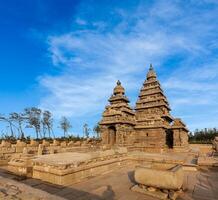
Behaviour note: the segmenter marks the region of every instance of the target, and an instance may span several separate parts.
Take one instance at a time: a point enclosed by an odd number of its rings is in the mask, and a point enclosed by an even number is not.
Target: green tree
[[[98,139],[100,136],[100,128],[99,123],[95,125],[93,129],[93,131],[96,135]]]
[[[53,128],[53,123],[52,114],[51,112],[46,110],[47,111],[45,111],[41,114],[43,115],[42,117],[43,133],[45,139],[46,133],[47,129],[48,131],[49,139],[51,136],[51,131],[53,134],[52,126]],[[53,136],[54,138],[54,135]]]
[[[41,131],[41,113],[42,113],[41,109],[34,107],[30,107],[32,108],[27,108],[23,111],[25,111],[25,119],[27,120],[27,124],[28,123],[30,128],[34,128],[36,133],[36,138],[38,139],[40,134],[40,138],[42,138]]]
[[[5,115],[0,115],[0,120],[9,124],[10,131],[11,133],[11,137],[15,137],[15,135],[13,129],[13,124],[11,120],[9,120],[11,119],[4,116]]]
[[[66,133],[67,134],[69,129],[72,128],[72,125],[71,125],[69,120],[65,117],[63,116],[60,121],[60,128],[62,129],[64,133],[64,137],[66,137]]]
[[[90,127],[89,129],[88,124],[85,123],[83,126],[83,135],[87,138],[89,138],[90,131]]]
[[[218,136],[218,132],[216,128],[205,128],[203,129],[196,129],[194,133],[195,134],[190,134],[189,137],[189,141],[192,143],[211,143],[212,141],[215,137],[216,136]]]
[[[10,117],[9,118],[10,120],[15,122],[16,124],[17,122],[18,127],[17,127],[19,134],[19,136],[22,140],[25,136],[25,135],[22,128],[22,124],[24,120],[24,118],[23,114],[18,113],[14,112],[12,113],[10,113]]]

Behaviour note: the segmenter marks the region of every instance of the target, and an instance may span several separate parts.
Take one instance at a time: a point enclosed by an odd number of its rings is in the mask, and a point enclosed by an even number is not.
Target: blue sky
[[[173,116],[182,118],[190,130],[207,127],[217,127],[218,119],[218,20],[218,0],[186,0],[176,1],[170,0],[148,1],[87,0],[82,1],[64,0],[9,0],[1,1],[0,8],[0,71],[0,113],[9,113],[13,111],[22,111],[24,107],[35,106],[53,111],[56,123],[61,116],[69,117],[73,126],[71,132],[76,135],[82,133],[82,125],[87,122],[91,127],[98,122],[117,79],[121,80],[133,107],[140,89],[145,78],[150,62],[155,67],[160,81],[171,106]],[[60,134],[61,130],[56,129],[56,135]]]

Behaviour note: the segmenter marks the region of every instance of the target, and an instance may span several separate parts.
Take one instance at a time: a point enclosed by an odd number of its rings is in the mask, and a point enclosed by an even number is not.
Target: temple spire
[[[121,83],[118,79],[116,87],[114,89],[114,95],[124,95],[125,94],[125,90],[121,84]]]
[[[155,80],[156,78],[156,73],[155,72],[152,64],[150,64],[149,70],[147,74],[147,80],[153,80],[151,79]]]

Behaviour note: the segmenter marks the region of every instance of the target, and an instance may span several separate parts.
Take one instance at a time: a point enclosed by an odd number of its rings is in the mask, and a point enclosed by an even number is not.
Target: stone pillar
[[[23,153],[25,155],[29,154],[28,153],[27,147],[24,147],[23,150],[22,154]]]
[[[28,145],[24,142],[19,140],[17,140],[16,147],[16,152],[18,153],[22,153],[23,152],[23,148],[27,146]]]
[[[59,146],[60,144],[60,142],[58,140],[54,139],[53,142],[54,147],[55,146]]]
[[[100,127],[100,136],[102,140],[102,144],[108,144],[109,140],[108,142],[108,130],[106,126],[102,125]]]
[[[218,137],[215,137],[214,141],[213,142],[213,147],[217,153],[218,151]]]
[[[62,141],[61,143],[61,147],[65,147],[63,148],[67,147],[67,142],[66,141]]]
[[[50,142],[45,140],[43,140],[42,143],[43,146],[48,147],[50,146]]]
[[[52,146],[49,150],[50,155],[51,154],[54,154],[55,152],[54,148]]]
[[[173,146],[181,146],[180,134],[180,130],[178,129],[174,129],[173,132]]]
[[[1,145],[1,147],[11,147],[11,143],[4,140],[2,140]]]
[[[39,142],[32,139],[31,138],[30,145],[32,147],[38,147],[39,143]]]
[[[38,155],[43,155],[43,152],[44,148],[42,144],[39,144],[38,149]]]

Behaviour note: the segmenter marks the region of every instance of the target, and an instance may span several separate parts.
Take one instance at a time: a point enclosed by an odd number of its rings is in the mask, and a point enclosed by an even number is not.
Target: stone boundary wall
[[[133,155],[120,154],[116,159],[114,156],[111,156],[103,158],[99,158],[98,160],[88,163],[84,163],[80,166],[74,168],[70,166],[53,166],[45,163],[41,163],[36,161],[33,167],[33,178],[40,179],[43,181],[60,185],[69,185],[84,180],[84,179],[99,175],[104,174],[129,164],[134,166],[141,165],[145,165],[151,164],[152,166],[156,165],[157,166],[162,166],[172,164],[182,164],[185,162],[181,160],[176,160],[170,159],[166,160],[158,159],[151,159],[144,157],[136,157]]]
[[[91,177],[107,173],[125,165],[131,165],[136,166],[140,165],[151,166],[162,166],[172,164],[184,164],[186,160],[182,159],[177,159],[170,156],[162,156],[158,154],[150,155],[150,156],[146,154],[137,152],[127,153],[127,148],[119,148],[115,150],[96,151],[85,153],[68,152],[64,153],[49,155],[34,156],[32,155],[22,155],[16,158],[11,159],[8,165],[8,170],[11,172],[21,176],[34,177],[32,178],[40,179],[47,182],[60,185],[69,185],[83,180]]]
[[[212,144],[189,144],[189,148],[194,151],[198,152],[200,155],[203,154],[207,154],[212,152],[213,148],[212,149]]]
[[[104,161],[98,162],[84,166],[79,167],[76,169],[60,169],[47,165],[39,166],[41,165],[35,165],[33,168],[33,178],[40,179],[40,180],[59,185],[67,186],[81,181],[91,177],[107,173],[111,171],[119,168],[128,164],[129,164],[129,160],[126,158],[114,158],[116,159],[112,159]]]
[[[29,144],[19,140],[17,140],[16,144],[13,144],[7,141],[3,140],[2,141],[0,145],[0,166],[5,165],[7,165],[8,161],[13,157],[15,157],[21,155],[22,153],[34,155],[40,155],[57,153],[68,152],[83,152],[94,151],[100,148],[98,144],[92,144],[91,142],[87,141],[81,141],[83,142],[77,141],[76,142],[70,141],[68,142],[64,141],[60,142],[54,139],[52,143],[51,143],[45,140],[43,140],[41,144],[35,140],[31,140]]]

